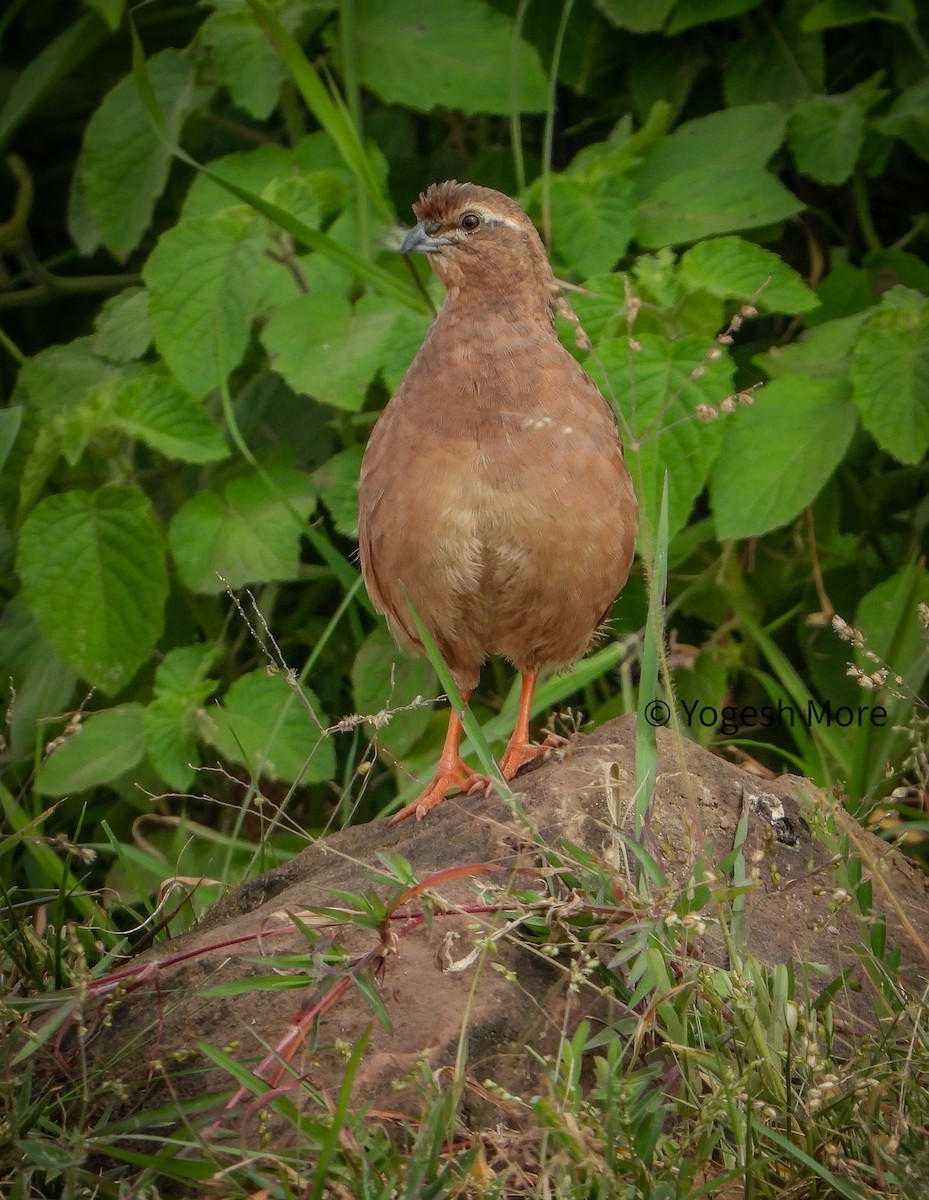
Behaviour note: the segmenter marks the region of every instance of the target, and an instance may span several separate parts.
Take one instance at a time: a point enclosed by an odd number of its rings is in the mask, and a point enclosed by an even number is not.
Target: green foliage
[[[15,689],[7,757],[14,790],[36,776],[43,795],[83,795],[97,821],[137,767],[149,788],[190,789],[213,760],[288,785],[303,824],[323,822],[322,784],[340,794],[373,738],[386,768],[367,779],[360,817],[389,802],[409,763],[423,770],[435,751],[442,719],[414,700],[436,694],[431,667],[403,659],[373,620],[352,564],[358,465],[370,424],[422,341],[437,291],[423,262],[402,262],[392,250],[412,196],[435,177],[472,177],[521,195],[547,235],[583,331],[564,321],[563,334],[616,407],[643,511],[643,547],[655,530],[664,479],[668,475],[669,628],[696,651],[665,685],[704,703],[751,703],[787,689],[796,700],[856,699],[838,641],[824,649],[808,614],[857,616],[862,600],[907,570],[910,638],[919,638],[913,605],[927,594],[924,570],[912,564],[924,520],[915,504],[929,447],[929,276],[924,218],[894,199],[929,159],[925,32],[905,13],[826,5],[769,16],[755,3],[616,5],[510,14],[481,0],[451,9],[405,0],[392,5],[232,0],[189,13],[166,46],[141,9],[129,63],[124,6],[104,3],[47,43],[38,36],[0,110],[0,129],[23,157],[18,200],[0,245],[15,270],[3,310],[7,406],[0,411],[0,488],[8,578],[0,667]],[[64,142],[71,190],[53,205],[42,161],[28,154],[37,105],[63,104],[62,79],[76,77],[93,95],[80,136]],[[883,781],[879,764],[843,754],[825,731],[774,729],[770,742],[824,782],[841,770],[853,799],[866,800]],[[585,709],[599,720],[633,703],[608,680],[612,651],[544,694],[582,686]],[[65,290],[76,312],[63,329],[26,323],[22,301],[53,300]],[[642,617],[638,574],[613,613],[616,633],[635,648]],[[825,32],[839,26],[858,41],[855,67],[833,65]],[[319,743],[322,728],[353,709],[381,720]],[[64,279],[47,266],[64,246],[64,217],[79,255]],[[79,702],[85,717],[45,762],[40,746],[57,742]],[[125,732],[121,754],[106,753],[107,713]],[[58,213],[57,240],[32,219],[37,204]],[[710,88],[710,57],[721,64],[725,104]],[[299,671],[300,699],[268,666]],[[900,758],[905,740],[885,734],[881,753]],[[548,113],[551,75],[560,82],[560,113]],[[755,550],[739,561],[726,543],[749,539]],[[906,684],[919,687],[920,662],[906,661]],[[873,45],[876,30],[895,66],[891,73]],[[110,258],[124,274],[92,276]]]

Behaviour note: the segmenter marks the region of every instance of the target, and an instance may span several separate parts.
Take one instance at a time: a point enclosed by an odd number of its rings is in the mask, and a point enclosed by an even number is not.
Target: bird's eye
[[[473,212],[468,212],[463,215],[460,221],[461,228],[467,232],[472,232],[479,228],[482,223],[481,217],[477,214]]]

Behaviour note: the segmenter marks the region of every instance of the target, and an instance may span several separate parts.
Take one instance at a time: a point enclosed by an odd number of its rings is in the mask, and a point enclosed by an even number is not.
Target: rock
[[[336,833],[315,843],[287,864],[232,891],[193,932],[140,957],[131,993],[108,999],[90,1054],[113,1062],[118,1076],[150,1090],[145,1105],[167,1101],[162,1068],[171,1073],[171,1093],[181,1098],[230,1087],[230,1078],[219,1066],[191,1072],[190,1044],[200,1039],[255,1067],[276,1047],[291,1063],[280,1069],[273,1052],[259,1072],[266,1081],[285,1084],[296,1076],[334,1103],[345,1072],[345,1055],[370,1026],[370,1041],[355,1078],[352,1102],[382,1111],[418,1112],[425,1062],[434,1074],[465,1061],[467,1104],[485,1104],[484,1081],[491,1079],[515,1094],[531,1095],[540,1089],[539,1056],[554,1054],[561,1036],[584,1017],[608,1022],[614,1004],[591,989],[568,989],[577,946],[546,954],[528,937],[504,932],[517,906],[507,893],[536,893],[539,916],[554,924],[553,940],[578,905],[564,872],[554,873],[538,847],[569,843],[613,867],[615,916],[611,947],[621,944],[634,894],[635,857],[627,840],[634,826],[635,724],[626,716],[575,742],[514,782],[517,805],[499,797],[451,798],[419,825],[410,821],[392,830],[382,821]],[[695,745],[659,729],[659,778],[642,841],[670,881],[667,889],[652,888],[652,913],[669,913],[674,896],[732,853],[741,817],[746,821],[741,860],[751,885],[744,898],[744,948],[769,965],[793,960],[797,981],[808,978],[811,995],[848,970],[833,1003],[840,1034],[851,1040],[876,1027],[875,987],[854,949],[863,940],[843,866],[818,830],[837,819],[850,831],[873,889],[873,919],[886,918],[889,943],[904,952],[904,978],[920,993],[929,979],[927,879],[917,867],[839,812],[806,780],[788,776],[762,780]],[[398,898],[405,888],[389,882],[380,855],[403,854],[417,880],[440,876],[427,892],[408,896],[381,928],[330,910],[353,907],[335,892]],[[280,971],[314,976],[300,990],[244,990],[216,996],[206,990],[270,976],[268,960],[282,956]],[[731,942],[721,935],[720,910],[711,900],[694,953],[725,968]],[[352,962],[365,964],[362,973],[390,1018],[390,1033],[377,1021],[371,1001],[344,970]],[[307,955],[303,972],[291,956]]]

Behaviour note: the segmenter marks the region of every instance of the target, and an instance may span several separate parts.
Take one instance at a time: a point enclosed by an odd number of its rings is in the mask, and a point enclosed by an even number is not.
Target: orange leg
[[[552,747],[564,744],[565,739],[555,735],[549,735],[541,744],[533,743],[530,739],[529,728],[532,700],[539,670],[525,672],[521,677],[521,693],[519,709],[515,728],[499,764],[504,777],[509,780],[528,762],[544,757]]]
[[[432,809],[442,802],[449,791],[458,790],[466,792],[484,783],[484,778],[465,764],[460,755],[460,744],[462,729],[460,718],[453,708],[451,713],[447,732],[437,771],[432,781],[418,797],[391,817],[388,823],[391,827],[414,815],[419,821]],[[462,692],[462,698],[466,704],[471,692]]]

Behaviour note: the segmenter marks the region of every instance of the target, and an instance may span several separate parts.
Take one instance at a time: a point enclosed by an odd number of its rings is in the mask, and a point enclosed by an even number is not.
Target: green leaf
[[[845,182],[852,174],[863,144],[865,124],[865,110],[860,94],[855,91],[843,95],[815,96],[800,102],[793,111],[788,126],[788,142],[799,172],[821,183],[835,185]]]
[[[198,398],[219,385],[239,363],[245,351],[257,302],[253,276],[263,257],[262,226],[255,219],[228,210],[211,217],[185,220],[162,235],[142,273],[149,292],[149,311],[157,347],[184,388]]]
[[[74,490],[41,500],[23,524],[16,563],[27,602],[47,640],[81,676],[108,695],[118,692],[149,657],[163,626],[163,611],[168,589],[163,542],[148,499],[136,488],[111,486],[92,493]]]
[[[218,82],[227,89],[233,103],[260,121],[267,120],[276,106],[281,86],[288,75],[280,56],[269,38],[245,9],[222,8],[210,14],[199,30],[198,41],[209,49]]]
[[[816,296],[803,282],[798,274],[790,268],[774,253],[738,237],[732,236],[702,242],[685,252],[680,261],[678,272],[680,280],[690,289],[701,289],[719,298],[753,302],[762,311],[786,313],[791,315],[815,308],[818,304]]]
[[[78,678],[53,649],[41,633],[22,596],[17,594],[6,605],[0,625],[0,661],[2,665],[4,685],[11,683],[15,690],[15,702],[8,709],[7,752],[13,761],[32,757],[49,734],[40,723],[46,718],[65,711]]]
[[[267,670],[259,669],[243,676],[231,686],[221,706],[209,708],[200,718],[200,733],[228,760],[245,766],[255,779],[259,776],[291,782],[311,783],[330,779],[336,770],[333,741],[321,735],[327,720],[312,692],[301,686],[303,701],[298,698],[281,673],[269,674]]]
[[[591,179],[564,174],[552,178],[550,184],[552,226],[557,231],[553,251],[554,257],[585,276],[602,273],[611,269],[625,252],[632,238],[635,205],[633,184],[628,178],[604,175]]]
[[[162,375],[150,374],[123,384],[116,394],[112,424],[118,429],[170,458],[193,463],[216,462],[228,456],[229,451],[223,432],[206,413],[202,405],[170,378]]]
[[[353,307],[341,293],[328,292],[306,294],[278,306],[262,332],[262,340],[271,358],[272,365],[293,390],[314,396],[322,402],[350,411],[359,411],[363,405],[367,386],[376,374],[398,312],[394,302],[378,297],[364,297]]]
[[[55,409],[73,409],[83,401],[89,391],[126,378],[125,370],[95,355],[92,338],[79,338],[65,345],[51,346],[35,355],[24,363],[20,369],[17,381],[17,394],[24,390],[30,403],[44,410],[47,418]]]
[[[690,335],[671,341],[657,334],[643,334],[638,340],[640,349],[631,351],[625,338],[606,343],[597,350],[619,409],[624,413],[634,435],[627,439],[626,454],[643,517],[643,528],[655,529],[659,514],[665,471],[669,473],[669,534],[672,538],[686,523],[698,494],[703,490],[722,441],[721,421],[705,423],[695,416],[698,406],[705,404],[715,407],[732,391],[732,367],[727,355],[707,362],[705,339]]]
[[[737,167],[745,171],[764,167],[783,142],[786,123],[786,117],[777,105],[768,103],[748,105],[723,110],[685,122],[672,132],[645,149],[642,165],[636,176],[640,193],[647,196],[652,190],[687,172],[698,170],[725,171]]]
[[[854,398],[865,426],[882,448],[904,463],[917,464],[929,448],[929,301],[909,289],[897,287],[884,295],[880,308],[869,319],[855,348],[851,374]]]
[[[42,763],[36,775],[35,786],[39,794],[55,796],[71,795],[118,780],[139,763],[144,755],[143,709],[140,704],[130,703],[94,714],[87,719],[57,748]]]
[[[818,32],[829,29],[837,28],[878,19],[886,19],[887,14],[876,7],[872,0],[822,0],[811,7],[801,20],[801,29],[805,32]]]
[[[95,354],[114,363],[123,364],[141,358],[148,350],[152,341],[152,331],[148,316],[148,297],[144,288],[129,288],[106,300],[95,322],[95,334],[90,340]]]
[[[294,579],[299,573],[302,526],[292,509],[305,518],[316,504],[316,492],[307,476],[291,467],[272,466],[267,469],[274,490],[258,473],[235,479],[220,491],[199,491],[178,510],[170,524],[169,539],[172,554],[185,585],[194,591],[218,595],[226,586],[236,589],[252,583]]]
[[[783,347],[774,347],[765,354],[757,356],[754,360],[770,377],[782,379],[839,377],[848,378],[852,353],[867,315],[862,313],[829,321],[813,328],[798,340]]]
[[[668,27],[667,36],[673,36],[692,28],[738,15],[757,7],[763,0],[678,0],[673,17]]]
[[[262,145],[251,150],[233,153],[210,161],[210,170],[221,173],[223,177],[238,186],[262,195],[273,181],[291,176],[295,169],[295,156],[293,151],[279,145]],[[181,212],[183,221],[213,216],[236,203],[228,190],[209,174],[200,172],[194,179],[184,199]]]
[[[400,651],[386,629],[378,628],[367,639],[358,651],[352,669],[353,703],[356,712],[370,717],[409,705],[417,698],[429,700],[435,697],[440,689],[437,676],[427,659],[419,656],[414,658]],[[402,757],[420,740],[431,719],[432,705],[424,704],[406,711],[395,711],[383,725],[365,726],[370,736],[393,757]]]
[[[426,113],[438,106],[470,113],[542,112],[547,107],[548,85],[535,49],[516,37],[512,21],[481,0],[456,0],[456,4],[437,4],[432,0],[394,0],[387,6],[379,0],[357,0],[356,11],[358,69],[362,83],[389,104],[398,104]]]
[[[649,248],[693,242],[716,234],[743,229],[755,229],[784,220],[801,211],[805,206],[766,170],[716,165],[711,159],[705,165],[683,171],[646,194],[640,189],[640,203],[636,226],[636,238],[642,246]]]
[[[813,501],[844,456],[856,428],[857,418],[846,381],[840,378],[797,378],[773,381],[757,394],[753,406],[733,414],[727,427],[722,450],[713,473],[711,488],[713,513],[718,539],[727,540],[757,536],[788,523]]]
[[[202,644],[174,649],[168,653],[156,672],[154,688],[155,698],[144,711],[145,745],[149,760],[159,775],[170,786],[179,791],[188,788],[194,777],[199,758],[196,741],[198,715],[204,704],[216,688],[216,681],[207,677],[207,673],[221,652],[219,647]]]
[[[351,446],[328,459],[312,476],[313,483],[318,490],[320,497],[332,516],[335,527],[339,534],[357,541],[358,529],[358,488],[361,463],[364,451],[363,446]]]
[[[887,115],[874,121],[874,125],[881,133],[902,139],[924,160],[929,160],[929,79],[925,79],[900,93],[894,101]]]
[[[121,80],[106,96],[88,124],[78,167],[81,176],[83,200],[105,246],[121,261],[137,247],[152,218],[154,206],[167,181],[172,156],[153,130],[131,75]],[[171,48],[152,56],[148,65],[156,100],[167,128],[175,138],[198,98],[193,67],[187,55]]]
[[[648,147],[635,177],[640,206],[636,239],[645,247],[677,244],[739,229],[760,227],[789,217],[804,207],[764,166],[784,140],[785,118],[777,104],[757,104],[728,109],[686,122],[671,134]]]
[[[655,32],[662,29],[669,13],[674,6],[676,0],[596,0],[596,5],[613,25],[626,29],[634,33],[644,33]]]

